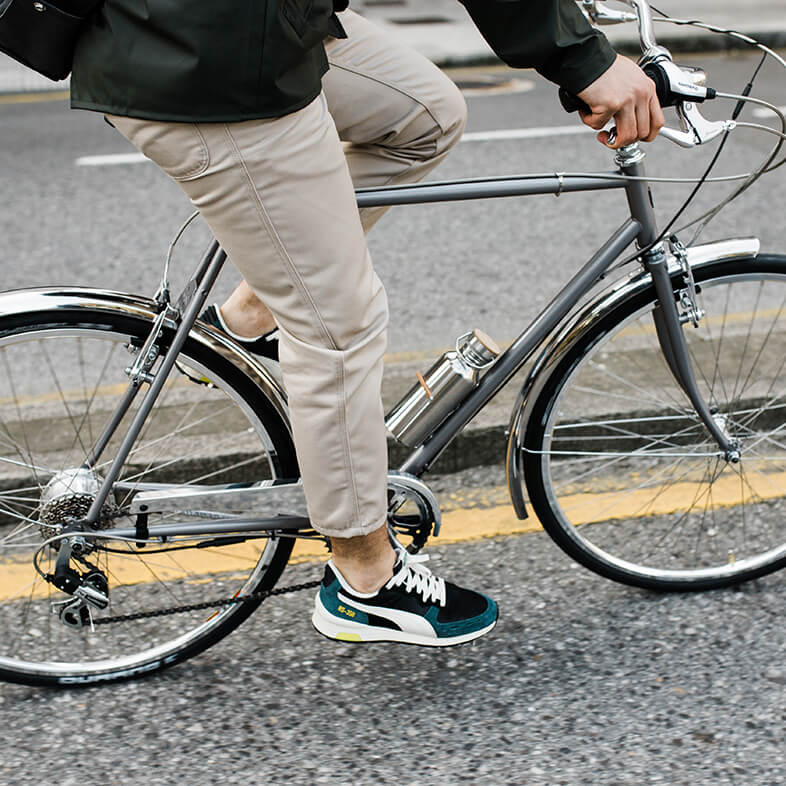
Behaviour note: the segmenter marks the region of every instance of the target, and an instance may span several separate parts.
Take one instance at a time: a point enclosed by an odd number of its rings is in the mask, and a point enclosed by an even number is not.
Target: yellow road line
[[[260,543],[247,543],[216,549],[178,551],[171,555],[138,553],[147,563],[147,567],[133,554],[122,560],[113,556],[110,583],[115,585],[149,583],[157,578],[163,581],[208,581],[211,576],[230,576],[253,567],[261,551]],[[701,484],[686,481],[671,486],[668,491],[652,500],[653,489],[640,489],[627,493],[612,491],[594,494],[581,492],[563,498],[563,508],[577,525],[609,520],[632,519],[683,512],[693,507],[704,508]],[[540,531],[542,525],[533,517],[520,522],[509,504],[486,508],[460,509],[445,513],[443,517],[443,533],[434,543],[451,544],[488,538],[518,535]],[[10,599],[35,578],[29,554],[0,562],[0,602]],[[744,503],[776,499],[786,495],[786,473],[754,473],[748,475]],[[740,479],[735,475],[716,481],[712,488],[712,504],[715,509],[740,505]],[[329,555],[320,541],[298,541],[291,557],[291,563],[322,561]],[[32,594],[37,597],[46,597],[52,588],[40,580]]]
[[[62,90],[60,91],[47,91],[2,95],[0,97],[0,104],[17,104],[58,101],[70,98],[70,90]]]

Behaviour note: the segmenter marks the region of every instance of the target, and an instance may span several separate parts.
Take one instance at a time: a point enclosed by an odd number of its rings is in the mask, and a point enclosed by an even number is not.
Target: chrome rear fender
[[[651,286],[651,279],[648,273],[641,271],[632,274],[577,313],[558,331],[546,343],[527,376],[513,409],[509,423],[506,456],[506,472],[510,498],[518,518],[524,519],[528,516],[524,494],[524,475],[522,459],[522,449],[525,429],[538,394],[554,368],[588,329],[630,297],[634,297]],[[738,238],[710,243],[688,249],[688,258],[692,269],[698,270],[722,260],[735,259],[755,259],[760,251],[760,241],[755,238]],[[680,266],[676,259],[669,257],[669,270],[674,274],[680,273]]]
[[[147,321],[152,321],[158,314],[155,302],[151,299],[125,293],[96,289],[71,287],[67,288],[41,288],[16,290],[0,293],[0,317],[18,316],[33,324],[32,315],[64,311],[91,311]],[[263,365],[263,361],[253,356],[234,343],[229,337],[209,326],[197,321],[190,332],[190,339],[225,358],[243,372],[270,401],[291,435],[291,430],[286,393],[279,375],[277,364]],[[173,322],[166,322],[165,327],[174,330],[177,325]]]

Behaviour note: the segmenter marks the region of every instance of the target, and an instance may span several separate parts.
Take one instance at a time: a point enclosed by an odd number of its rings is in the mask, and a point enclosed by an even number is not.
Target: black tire
[[[150,331],[149,319],[84,308],[65,308],[49,312],[0,316],[0,630],[0,679],[32,685],[83,685],[131,678],[179,663],[216,643],[244,621],[258,605],[258,601],[98,627],[68,628],[49,612],[51,603],[68,598],[34,572],[31,556],[55,530],[53,523],[67,505],[84,506],[84,499],[73,499],[74,473],[115,406],[127,381],[124,369],[134,361],[127,345],[140,346]],[[174,369],[125,467],[109,518],[116,522],[131,521],[119,514],[137,482],[174,482],[228,483],[273,477],[296,478],[299,472],[287,425],[260,388],[226,359],[191,339],[179,357],[212,380],[212,386],[195,384]],[[110,608],[95,612],[95,619],[217,599],[272,588],[285,568],[294,540],[277,537],[223,546],[158,553],[112,542],[115,553],[102,548],[89,557],[109,579]],[[109,443],[97,471],[112,459],[119,437]],[[39,558],[44,572],[52,571],[52,550],[46,549]],[[121,437],[130,414],[118,430]],[[163,336],[162,352],[171,335]]]
[[[696,278],[705,315],[698,328],[684,327],[702,393],[727,431],[742,444],[740,464],[726,463],[665,364],[649,314],[656,301],[652,286],[637,291],[579,332],[554,362],[553,368],[533,399],[520,456],[530,501],[543,527],[567,554],[598,574],[629,585],[658,590],[702,590],[738,584],[786,567],[786,438],[780,438],[786,428],[786,255],[766,255],[711,262],[697,269]]]

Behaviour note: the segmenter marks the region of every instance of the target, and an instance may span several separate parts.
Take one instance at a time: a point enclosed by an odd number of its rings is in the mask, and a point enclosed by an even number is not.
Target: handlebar
[[[736,126],[734,121],[709,121],[700,113],[697,104],[716,97],[716,91],[705,86],[706,74],[700,69],[679,66],[674,63],[669,51],[658,45],[654,33],[652,14],[647,0],[617,0],[635,9],[635,14],[615,11],[599,0],[576,0],[593,24],[599,25],[638,21],[640,42],[644,54],[638,62],[646,75],[653,80],[661,107],[675,107],[680,123],[681,131],[665,127],[660,131],[660,135],[681,146],[688,148],[706,143]],[[589,113],[590,109],[586,103],[561,87],[559,93],[560,102],[567,112]],[[611,129],[608,144],[613,144],[617,129]]]
[[[664,51],[657,43],[655,36],[652,15],[648,0],[619,0],[617,1],[634,8],[634,14],[616,11],[600,0],[576,0],[594,25],[608,25],[636,21],[639,27],[639,35],[642,49],[646,54],[655,50]]]

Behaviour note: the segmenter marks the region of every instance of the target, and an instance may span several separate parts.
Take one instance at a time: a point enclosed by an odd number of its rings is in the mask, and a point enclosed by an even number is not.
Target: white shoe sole
[[[314,611],[312,617],[312,624],[319,633],[331,639],[353,643],[378,642],[390,642],[405,643],[433,647],[447,647],[469,642],[489,632],[495,627],[497,620],[479,630],[457,636],[440,638],[358,623],[337,618],[325,609],[318,594],[316,598]]]

